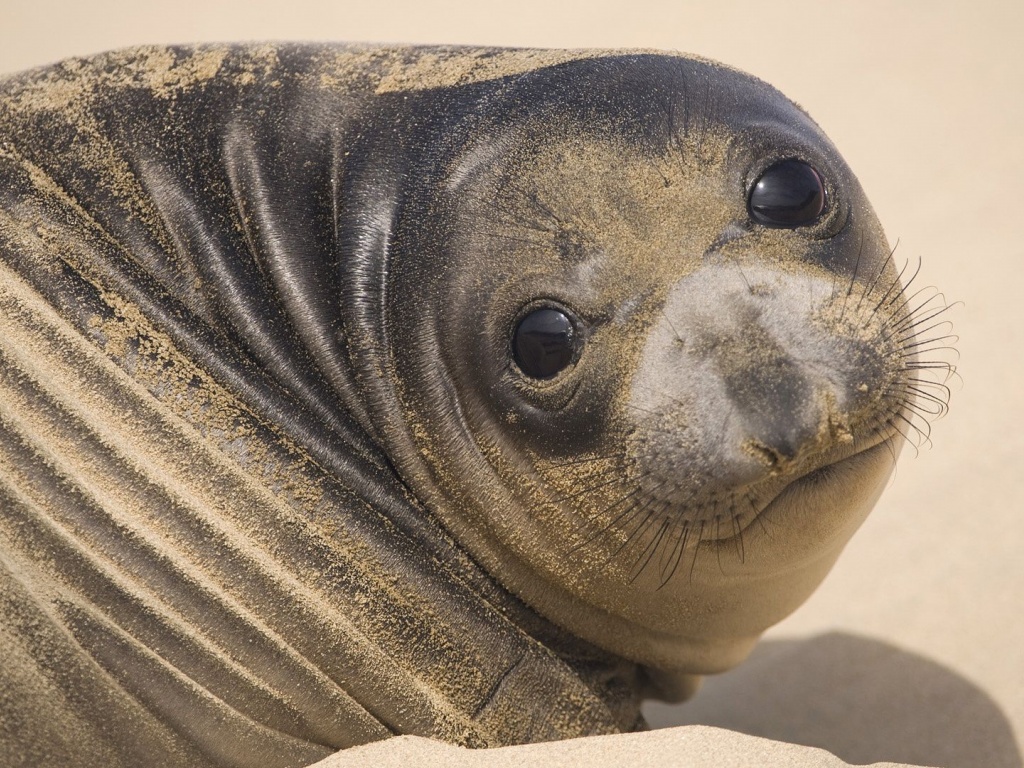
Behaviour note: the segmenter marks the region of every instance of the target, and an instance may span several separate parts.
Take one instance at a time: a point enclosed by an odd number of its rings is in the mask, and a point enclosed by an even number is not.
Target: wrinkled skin
[[[913,346],[906,306],[882,231],[851,172],[809,117],[764,82],[711,63],[675,55],[325,46],[242,46],[131,50],[30,72],[0,85],[0,340],[0,547],[3,638],[11,660],[0,674],[0,762],[131,765],[302,765],[350,745],[408,732],[481,747],[639,728],[642,696],[685,697],[699,676],[738,664],[765,629],[795,609],[819,583],[882,490],[898,452]],[[814,167],[825,187],[822,214],[798,226],[767,227],[748,212],[750,189],[769,166],[790,158]],[[517,323],[534,308],[555,306],[571,315],[576,341],[571,362],[548,379],[528,375],[512,353]]]

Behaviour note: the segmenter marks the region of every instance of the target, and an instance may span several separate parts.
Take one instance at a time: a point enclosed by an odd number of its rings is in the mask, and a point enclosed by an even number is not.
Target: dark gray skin
[[[911,408],[916,366],[912,324],[882,231],[853,175],[813,121],[767,84],[716,64],[676,55],[287,45],[143,49],[72,61],[5,80],[0,87],[0,598],[5,662],[0,673],[0,764],[303,766],[344,747],[405,732],[487,747],[641,728],[641,697],[683,698],[701,676],[739,663],[763,630],[793,610],[820,582],[888,479]],[[825,187],[824,210],[798,225],[769,226],[753,217],[747,201],[766,168],[792,158],[815,168]],[[541,307],[563,310],[574,328],[571,360],[551,377],[531,376],[514,352],[519,321]]]

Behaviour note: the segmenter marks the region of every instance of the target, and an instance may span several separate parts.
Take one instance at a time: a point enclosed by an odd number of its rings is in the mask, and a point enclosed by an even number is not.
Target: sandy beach
[[[408,737],[329,757],[322,768],[427,764],[447,765],[686,766],[900,764],[924,766],[1018,768],[1024,764],[1024,556],[1024,400],[1019,391],[1024,365],[1018,351],[1024,343],[1024,240],[1018,230],[1018,189],[1024,174],[1024,3],[999,0],[891,3],[881,0],[813,6],[789,0],[766,5],[730,0],[712,5],[680,2],[488,3],[453,0],[357,2],[228,3],[188,0],[154,6],[109,0],[90,3],[8,0],[0,30],[0,72],[14,72],[65,58],[134,44],[283,39],[558,47],[656,48],[688,52],[725,62],[769,81],[806,109],[832,138],[862,183],[896,251],[897,263],[922,261],[920,285],[937,287],[950,305],[957,352],[949,414],[933,423],[930,441],[905,449],[890,486],[823,586],[792,616],[769,631],[746,664],[707,681],[694,699],[681,705],[647,704],[651,733],[467,754]]]

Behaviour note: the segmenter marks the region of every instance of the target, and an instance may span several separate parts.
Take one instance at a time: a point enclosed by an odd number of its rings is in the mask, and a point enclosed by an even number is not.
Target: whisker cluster
[[[904,281],[910,266],[909,259],[885,288],[863,320],[859,330],[864,331],[874,322],[881,328],[878,341],[892,348],[891,358],[897,359],[894,367],[903,373],[883,393],[889,406],[876,427],[892,436],[899,435],[918,451],[922,445],[931,445],[931,421],[946,414],[951,393],[948,381],[957,376],[955,364],[949,359],[957,355],[955,344],[958,338],[952,331],[952,325],[945,316],[952,308],[942,293],[932,286],[916,287],[922,260],[918,259],[911,275]],[[858,303],[858,310],[878,285],[895,252],[895,247],[872,281],[861,293]],[[856,270],[843,301],[849,300],[856,277]],[[890,441],[891,453],[896,456],[895,446]]]

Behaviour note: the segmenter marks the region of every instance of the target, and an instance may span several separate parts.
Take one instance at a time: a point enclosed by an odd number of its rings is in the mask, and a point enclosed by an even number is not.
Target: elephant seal
[[[794,609],[816,587],[883,488],[913,417],[922,363],[913,312],[878,222],[850,170],[809,117],[764,82],[705,60],[657,53],[306,45],[140,48],[60,63],[0,82],[0,631],[6,660],[0,669],[0,762],[7,765],[293,766],[391,734],[420,734],[476,747],[639,729],[642,696],[683,697],[698,677],[739,663],[764,629]]]

